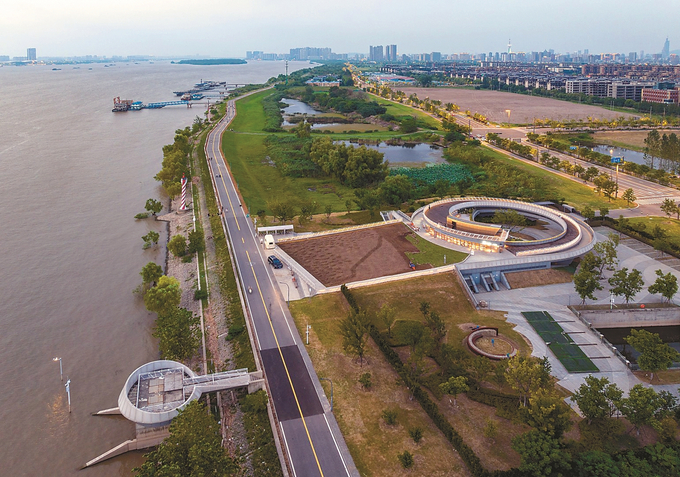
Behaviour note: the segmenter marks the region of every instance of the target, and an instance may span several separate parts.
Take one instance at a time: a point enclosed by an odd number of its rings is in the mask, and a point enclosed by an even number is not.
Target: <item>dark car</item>
[[[283,264],[277,257],[272,255],[268,257],[268,261],[275,269],[279,269],[283,268]]]

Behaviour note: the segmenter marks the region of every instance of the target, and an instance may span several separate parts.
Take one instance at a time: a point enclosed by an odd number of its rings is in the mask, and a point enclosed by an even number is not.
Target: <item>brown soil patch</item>
[[[567,283],[572,281],[573,277],[570,273],[564,270],[548,269],[543,270],[537,270],[517,272],[505,273],[507,279],[512,289],[540,286],[563,283]]]
[[[573,103],[547,98],[504,92],[455,88],[399,88],[408,96],[415,93],[421,101],[428,97],[433,100],[440,100],[443,104],[454,103],[458,105],[462,111],[468,110],[480,113],[494,122],[518,124],[531,124],[535,118],[561,120],[568,120],[585,119],[589,117],[612,119],[623,116],[630,117],[635,115],[614,111],[610,111],[600,107]],[[509,120],[506,110],[511,111]]]
[[[281,248],[326,286],[333,286],[356,281],[409,272],[409,260],[404,252],[419,252],[417,248],[405,238],[411,231],[404,225],[400,223],[312,238],[280,243]],[[418,269],[432,268],[428,265],[419,265]]]

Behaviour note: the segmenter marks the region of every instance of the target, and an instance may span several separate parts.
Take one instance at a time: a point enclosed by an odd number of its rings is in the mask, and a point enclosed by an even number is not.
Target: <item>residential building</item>
[[[36,61],[37,57],[36,54],[36,48],[28,48],[27,51],[27,60],[30,61]]]
[[[385,55],[385,60],[389,62],[393,62],[398,61],[397,50],[397,45],[388,45],[386,46]]]
[[[673,104],[679,104],[679,88],[671,89],[663,89],[643,88],[641,95],[641,100],[644,102],[656,103]]]
[[[384,60],[383,47],[384,46],[381,45],[377,46],[370,46],[369,49],[369,60],[372,61],[379,62],[383,62]]]

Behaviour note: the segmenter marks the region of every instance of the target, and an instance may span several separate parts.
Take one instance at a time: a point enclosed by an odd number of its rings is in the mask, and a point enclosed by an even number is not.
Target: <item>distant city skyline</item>
[[[503,2],[450,2],[423,0],[417,4],[400,0],[388,3],[347,0],[341,4],[292,0],[284,3],[271,0],[236,0],[226,3],[215,0],[205,0],[199,6],[173,0],[120,1],[86,2],[82,0],[67,0],[57,3],[46,0],[36,0],[30,4],[14,2],[5,5],[0,21],[2,36],[0,55],[25,56],[28,48],[37,48],[38,57],[81,56],[90,55],[109,56],[120,55],[242,57],[247,49],[283,53],[292,48],[314,45],[325,46],[342,53],[359,52],[369,54],[368,45],[398,44],[400,53],[440,52],[445,53],[507,51],[508,38],[512,38],[512,50],[526,52],[550,49],[563,53],[587,49],[594,53],[624,53],[643,50],[649,53],[661,53],[667,35],[672,49],[680,43],[671,36],[677,25],[677,1],[657,0],[652,8],[638,8],[640,3],[627,0],[604,0],[597,2],[578,0],[563,4],[548,4],[534,0],[507,0]]]

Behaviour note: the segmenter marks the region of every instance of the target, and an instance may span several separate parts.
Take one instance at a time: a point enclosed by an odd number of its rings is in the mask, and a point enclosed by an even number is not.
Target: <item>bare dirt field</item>
[[[443,103],[456,103],[463,111],[468,110],[482,114],[494,122],[517,124],[531,124],[535,118],[540,119],[569,120],[584,119],[588,117],[609,119],[623,116],[627,117],[635,115],[614,111],[610,111],[598,106],[584,105],[547,98],[505,92],[456,88],[399,88],[408,95],[415,94],[423,101],[426,97],[435,100],[439,100]],[[510,118],[508,118],[507,110],[510,110]]]
[[[573,276],[568,272],[564,270],[550,269],[546,269],[544,270],[537,270],[517,272],[505,273],[506,277],[510,285],[513,289],[547,285],[572,282]]]
[[[404,225],[399,223],[313,238],[280,243],[279,246],[288,254],[326,286],[334,286],[346,283],[390,275],[409,272],[409,261],[404,252],[418,252],[418,249],[404,237],[412,232]],[[428,265],[418,265],[418,269],[432,268]]]
[[[608,131],[596,132],[593,136],[596,141],[602,141],[604,142],[611,141],[615,143],[625,144],[637,148],[644,148],[645,146],[644,140],[646,139],[650,131],[648,130],[641,130],[639,131]],[[679,131],[675,130],[659,130],[660,135],[673,133],[678,134]]]

